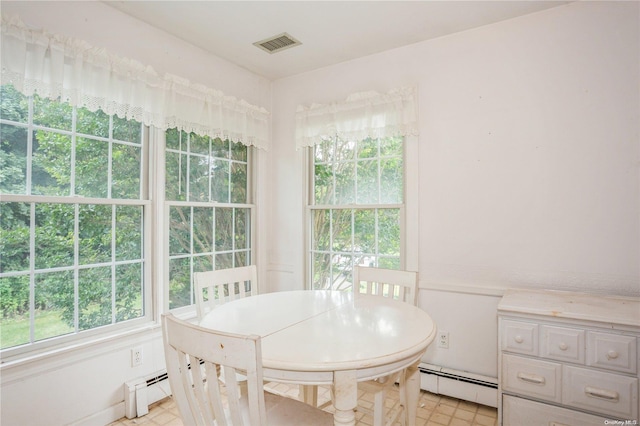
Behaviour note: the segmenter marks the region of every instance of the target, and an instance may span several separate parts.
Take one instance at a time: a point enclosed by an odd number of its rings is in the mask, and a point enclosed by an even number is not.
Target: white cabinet
[[[639,425],[639,391],[640,299],[554,291],[508,290],[498,306],[499,345],[499,418],[504,426],[515,426],[609,424]]]

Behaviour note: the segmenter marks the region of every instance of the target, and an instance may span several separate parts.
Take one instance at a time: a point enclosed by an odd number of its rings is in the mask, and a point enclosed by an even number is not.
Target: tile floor
[[[497,426],[497,412],[495,408],[421,391],[418,407],[416,426]],[[108,426],[131,426],[136,425],[159,426],[183,426],[176,406],[172,398],[168,397],[152,405],[148,414],[140,418],[130,419],[122,418]],[[298,387],[284,384],[269,383],[264,387],[273,392],[295,398],[298,398]],[[359,392],[359,406],[372,408],[373,404],[372,395],[365,392]],[[356,426],[368,426],[372,424],[372,416],[362,413],[356,413]],[[392,409],[398,402],[398,393],[397,388],[388,392],[387,397],[387,406]],[[320,404],[329,399],[329,390],[325,387],[319,387],[318,398]],[[332,407],[330,406],[325,410],[332,411]]]

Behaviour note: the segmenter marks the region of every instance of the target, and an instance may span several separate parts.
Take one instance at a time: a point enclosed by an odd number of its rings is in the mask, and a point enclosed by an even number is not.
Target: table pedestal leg
[[[420,390],[420,375],[418,367],[419,363],[415,363],[415,364],[407,368],[404,373],[405,379],[405,383],[404,398],[406,399],[405,414],[405,425],[409,426],[413,426],[416,424],[417,412]]]
[[[334,373],[334,406],[335,410],[334,417],[334,426],[355,426],[355,413],[354,411],[357,407],[357,383],[355,371],[338,371]]]

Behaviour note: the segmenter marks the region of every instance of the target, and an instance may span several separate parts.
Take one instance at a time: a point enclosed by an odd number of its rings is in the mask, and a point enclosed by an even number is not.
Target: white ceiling
[[[558,6],[569,2],[532,0],[522,1],[459,1],[455,0],[437,1],[215,1],[126,1],[104,1],[121,11],[166,31],[198,47],[267,78],[274,80],[406,45]],[[255,47],[253,43],[284,32],[299,40],[302,45],[271,54]]]

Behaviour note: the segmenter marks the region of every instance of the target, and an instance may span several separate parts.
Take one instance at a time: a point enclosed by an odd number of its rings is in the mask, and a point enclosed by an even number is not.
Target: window
[[[193,287],[193,273],[242,266],[251,264],[251,229],[253,206],[249,204],[250,186],[250,148],[240,143],[169,130],[166,134],[166,183],[165,190],[169,216],[169,305],[171,309],[190,305],[196,302]]]
[[[2,349],[35,343],[63,336],[72,336],[106,326],[114,326],[144,317],[148,312],[146,268],[144,235],[149,232],[146,217],[149,207],[145,175],[147,169],[145,131],[140,123],[72,106],[62,102],[20,95],[11,85],[1,87],[0,132],[1,140],[0,163],[0,295]]]
[[[158,279],[158,291],[169,295],[169,309],[189,307],[194,303],[193,272],[247,265],[252,262],[252,228],[254,207],[251,203],[251,148],[242,144],[170,129],[165,132],[165,182],[159,183],[166,209],[158,208],[163,201],[151,201],[149,194],[157,191],[148,178],[148,170],[156,168],[150,160],[147,128],[140,123],[34,96],[26,98],[7,84],[1,88],[0,133],[0,315],[1,349],[18,353],[151,320],[153,307],[150,271],[163,269],[153,259],[168,265],[168,283]],[[154,228],[150,219],[152,209],[158,209],[163,220]],[[152,246],[169,257],[151,255]]]
[[[311,223],[310,262],[312,289],[346,289],[351,287],[352,266],[361,264],[398,270],[402,265],[402,235],[404,179],[403,153],[404,141],[402,137],[387,137],[354,141],[337,138],[325,140],[311,148],[312,152],[312,186],[310,208]]]

